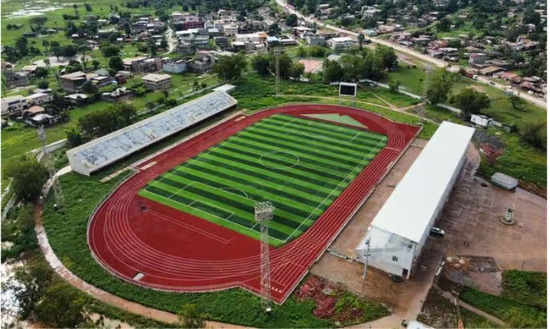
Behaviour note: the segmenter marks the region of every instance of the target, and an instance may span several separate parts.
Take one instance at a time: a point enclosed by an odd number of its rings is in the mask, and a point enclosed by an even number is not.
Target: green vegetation
[[[170,293],[146,289],[122,281],[114,277],[100,266],[92,257],[86,241],[86,231],[88,219],[94,208],[110,190],[120,182],[125,177],[119,177],[105,183],[99,182],[96,177],[85,177],[71,173],[60,178],[66,201],[66,209],[65,213],[53,211],[53,201],[50,197],[45,204],[43,216],[44,224],[52,248],[63,264],[75,274],[87,282],[93,285],[127,299],[149,306],[175,313],[179,311],[183,305],[191,303],[196,305],[198,312],[208,314],[210,319],[220,321],[260,327],[331,327],[328,321],[315,318],[312,313],[315,303],[309,302],[298,303],[294,297],[290,297],[283,306],[275,306],[270,316],[265,315],[261,307],[259,298],[241,289],[233,289],[221,292],[180,294]]]
[[[3,262],[8,259],[16,258],[20,256],[25,252],[31,251],[37,247],[37,241],[34,229],[34,207],[30,204],[26,204],[25,206],[19,207],[15,207],[10,210],[6,219],[2,220],[1,228],[2,232],[1,239],[2,242],[9,242],[13,244],[10,248],[3,248],[1,254],[1,261]]]
[[[546,308],[547,304],[547,273],[541,272],[534,272],[514,270],[503,271],[502,278],[502,285],[503,289],[502,296],[522,302],[540,308]]]
[[[280,246],[299,236],[309,228],[367,165],[373,160],[387,142],[387,137],[357,129],[347,128],[327,123],[282,115],[274,115],[250,126],[223,142],[199,154],[157,178],[140,191],[140,195],[169,206],[205,219],[259,240],[259,228],[252,214],[255,201],[270,199],[275,207],[274,217],[268,224],[270,231],[270,244]]]
[[[33,202],[37,199],[41,192],[42,188],[48,177],[46,169],[42,163],[36,161],[35,157],[32,155],[23,155],[15,159],[13,159],[6,164],[3,169],[3,175],[12,179],[11,183],[11,187],[19,200]]]
[[[515,300],[497,296],[482,292],[471,288],[465,287],[459,298],[469,304],[501,319],[512,327],[533,328],[540,328],[546,326],[546,308],[538,308]]]

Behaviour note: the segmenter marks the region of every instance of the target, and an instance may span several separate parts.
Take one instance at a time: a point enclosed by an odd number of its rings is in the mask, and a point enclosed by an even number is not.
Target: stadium
[[[283,303],[315,262],[332,242],[418,133],[421,127],[397,123],[370,112],[336,105],[291,105],[259,111],[249,116],[238,112],[218,124],[176,145],[145,159],[134,166],[134,173],[115,188],[95,210],[88,224],[88,242],[94,257],[105,269],[122,280],[153,289],[182,292],[204,292],[239,287],[260,294],[260,255],[259,228],[254,219],[254,202],[271,201],[276,209],[268,224],[271,265],[271,298],[277,303]],[[217,91],[70,150],[67,154],[73,171],[89,175],[165,137],[189,127],[209,117],[235,107],[237,101],[224,91]]]

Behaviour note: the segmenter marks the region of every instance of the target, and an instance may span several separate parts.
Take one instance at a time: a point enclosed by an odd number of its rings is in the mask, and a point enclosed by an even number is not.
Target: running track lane
[[[313,264],[341,230],[419,131],[419,127],[396,123],[370,112],[345,107],[328,105],[301,105],[281,107],[260,112],[250,116],[241,116],[220,125],[141,164],[138,172],[121,185],[97,210],[89,222],[88,231],[88,241],[94,257],[109,272],[128,282],[155,289],[182,292],[204,292],[241,287],[259,295],[260,290],[259,277],[259,241],[196,217],[141,197],[137,195],[140,189],[153,179],[197,154],[222,141],[253,123],[274,114],[301,116],[306,114],[337,113],[350,116],[364,125],[370,130],[388,136],[388,144],[309,229],[298,238],[279,248],[271,248],[272,296],[274,301],[280,304],[284,302]],[[139,281],[132,280],[137,273],[145,274]],[[157,163],[143,171],[149,163]]]

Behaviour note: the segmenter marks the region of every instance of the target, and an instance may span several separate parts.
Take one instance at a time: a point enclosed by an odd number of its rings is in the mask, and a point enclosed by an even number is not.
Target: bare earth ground
[[[363,265],[348,261],[326,253],[312,269],[312,273],[346,285],[353,291],[384,303],[391,308],[393,315],[379,320],[358,326],[363,328],[367,326],[378,327],[398,327],[402,319],[413,320],[420,311],[424,300],[431,286],[436,271],[442,257],[460,255],[494,257],[500,270],[513,269],[513,268],[537,271],[546,271],[546,200],[518,188],[516,192],[509,192],[496,187],[474,175],[479,163],[479,152],[471,145],[465,168],[458,180],[446,206],[436,225],[447,231],[444,238],[429,238],[418,261],[409,281],[398,283],[392,282],[388,275],[371,267],[366,282],[362,279]],[[353,258],[355,248],[376,214],[392,191],[421,151],[426,142],[416,139],[375,191],[332,245],[330,249]],[[499,218],[511,205],[515,205],[515,215],[518,225],[509,227],[501,223]],[[475,273],[473,279],[489,290],[500,288],[494,283],[499,278],[479,277]]]
[[[303,64],[305,68],[305,72],[307,73],[311,72],[314,73],[319,72],[322,68],[323,62],[320,60],[316,60],[300,59],[298,62]]]

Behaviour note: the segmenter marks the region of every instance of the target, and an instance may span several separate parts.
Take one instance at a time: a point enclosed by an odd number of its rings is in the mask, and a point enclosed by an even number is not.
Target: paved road
[[[459,72],[460,66],[456,65],[450,66],[447,62],[416,51],[406,47],[393,43],[389,41],[370,37],[365,37],[365,39],[383,45],[394,48],[394,49],[427,62],[437,65],[439,67],[445,67],[452,72]],[[310,23],[317,23],[317,25],[345,34],[356,37],[359,35],[358,33],[325,23],[314,18],[304,16],[299,12],[289,7],[284,0],[276,0],[276,3],[283,8],[287,12],[295,14],[301,19]],[[518,96],[542,108],[546,110],[547,106],[545,99],[536,97],[520,91]],[[494,83],[491,86],[503,90],[507,90],[510,86]],[[489,84],[489,79],[480,76],[477,81],[482,83]]]

